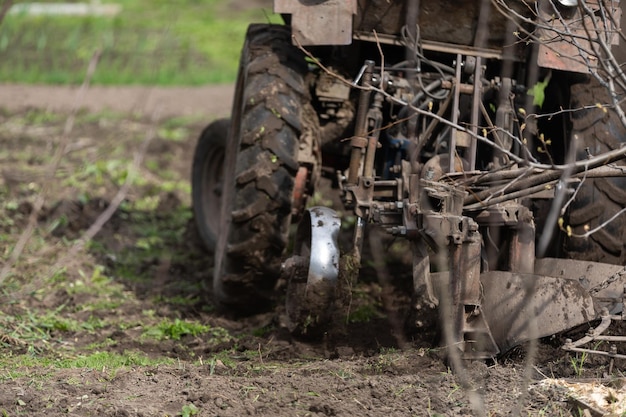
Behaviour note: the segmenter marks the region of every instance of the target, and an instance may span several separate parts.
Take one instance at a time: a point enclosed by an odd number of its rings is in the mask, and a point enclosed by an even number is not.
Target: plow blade
[[[606,308],[610,314],[616,314],[621,313],[622,307],[622,300],[626,283],[626,269],[624,266],[602,263],[564,259],[544,258],[535,260],[535,274],[566,278],[577,281],[584,288],[589,292],[600,309]]]
[[[491,331],[493,338],[502,353],[526,341],[560,333],[591,321],[597,317],[592,296],[577,280],[560,277],[530,274],[523,274],[501,271],[483,272],[480,277],[483,291],[482,311]]]

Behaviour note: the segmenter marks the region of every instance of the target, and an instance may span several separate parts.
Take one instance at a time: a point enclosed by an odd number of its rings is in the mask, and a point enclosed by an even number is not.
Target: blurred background
[[[131,0],[51,1],[29,2],[4,0],[0,9],[3,17],[0,29],[0,79],[4,83],[26,83],[76,85],[83,81],[88,62],[96,50],[102,53],[91,83],[101,85],[198,85],[231,82],[235,79],[239,54],[247,25],[252,22],[279,22],[281,17],[272,14],[272,0]]]

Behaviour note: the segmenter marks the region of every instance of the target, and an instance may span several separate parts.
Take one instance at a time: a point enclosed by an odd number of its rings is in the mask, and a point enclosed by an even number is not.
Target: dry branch
[[[84,81],[77,91],[73,107],[66,121],[63,132],[55,153],[50,163],[46,169],[46,177],[43,179],[42,188],[36,198],[26,226],[13,249],[9,258],[0,271],[0,287],[6,279],[11,273],[13,267],[19,259],[32,235],[36,227],[38,218],[49,192],[56,173],[66,152],[70,142],[71,133],[73,129],[77,114],[83,104],[85,95],[97,66],[101,53],[98,49],[92,56],[87,69]]]
[[[130,166],[124,183],[120,188],[107,207],[97,218],[94,222],[73,245],[66,255],[55,263],[48,276],[50,276],[62,269],[83,250],[84,246],[96,236],[115,213],[128,194],[140,169],[152,139],[156,136],[157,124],[160,115],[158,109],[152,115],[150,128],[146,133],[145,137],[140,147],[134,155],[132,164]]]

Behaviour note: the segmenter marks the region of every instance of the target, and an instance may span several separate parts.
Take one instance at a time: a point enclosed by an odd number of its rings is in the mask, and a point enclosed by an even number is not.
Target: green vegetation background
[[[271,9],[255,8],[240,0],[113,0],[101,2],[122,5],[122,12],[113,17],[32,16],[9,14],[0,25],[0,82],[60,84],[81,84],[88,64],[95,51],[100,50],[101,56],[93,80],[93,84],[108,85],[141,84],[146,85],[195,85],[233,82],[236,76],[238,59],[247,26],[252,22],[280,22],[280,17],[271,14]]]

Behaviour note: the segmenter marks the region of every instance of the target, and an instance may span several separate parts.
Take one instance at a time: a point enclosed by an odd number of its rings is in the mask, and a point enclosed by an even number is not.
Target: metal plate
[[[352,18],[356,11],[356,0],[274,0],[274,9],[276,13],[292,14],[291,26],[296,42],[302,45],[347,45],[352,43]]]
[[[535,273],[539,275],[545,275],[570,279],[578,282],[581,286],[587,290],[591,290],[591,294],[599,305],[606,308],[612,315],[621,312],[622,304],[621,304],[626,282],[626,268],[622,266],[603,263],[566,259],[544,258],[542,259],[537,259],[535,263]]]
[[[494,339],[503,352],[526,341],[560,333],[586,323],[596,318],[592,296],[577,282],[570,279],[528,274],[518,274],[501,271],[493,271],[481,274],[484,296],[482,307]]]
[[[584,73],[588,73],[598,67],[598,57],[589,52],[595,49],[601,49],[599,45],[592,47],[588,38],[595,35],[595,27],[598,26],[600,30],[614,31],[610,44],[617,45],[619,40],[618,35],[619,28],[607,27],[597,16],[593,19],[589,16],[581,17],[579,11],[569,18],[557,19],[552,9],[549,2],[544,2],[539,14],[545,25],[553,29],[544,28],[538,29],[538,38],[540,42],[537,60],[539,67]],[[613,12],[615,23],[620,21],[621,11],[616,0]],[[586,6],[594,10],[598,10],[597,0],[587,0]]]

